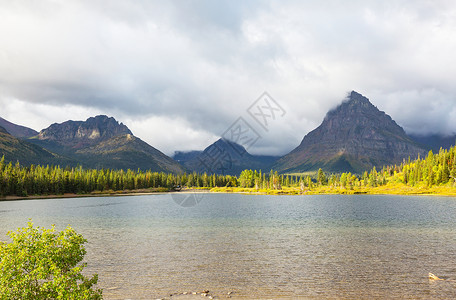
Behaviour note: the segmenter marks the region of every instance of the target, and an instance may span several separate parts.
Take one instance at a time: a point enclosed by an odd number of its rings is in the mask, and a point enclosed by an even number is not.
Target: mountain
[[[66,149],[80,149],[97,144],[102,141],[105,141],[116,136],[129,134],[132,135],[132,132],[123,124],[117,122],[114,118],[103,115],[89,118],[85,121],[67,121],[60,124],[55,123],[40,132],[37,137],[39,140],[51,142],[61,146]]]
[[[430,135],[409,135],[412,139],[420,144],[422,144],[426,149],[431,150],[435,153],[438,153],[440,150],[440,148],[447,149],[455,145],[456,139],[456,135],[449,136],[434,134]]]
[[[174,155],[172,157],[173,159],[182,164],[184,164],[188,161],[198,157],[199,155],[203,153],[203,151],[195,150],[193,151],[175,151]]]
[[[2,127],[9,133],[13,136],[19,138],[27,138],[38,135],[38,132],[30,128],[12,123],[0,117],[0,126]]]
[[[126,125],[120,123],[111,117],[102,115],[89,118],[85,121],[68,121],[58,124],[56,123],[43,130],[34,138],[29,140],[42,147],[66,157],[69,157],[81,165],[88,168],[137,169],[170,172],[174,173],[183,171],[182,166],[172,159],[153,147],[133,135]]]
[[[75,153],[84,163],[93,167],[100,168],[131,169],[137,169],[178,173],[184,172],[182,166],[174,160],[140,139],[130,134],[126,134],[116,136],[102,141],[92,146],[77,150]]]
[[[10,161],[14,163],[17,161],[24,165],[37,164],[46,164],[50,163],[55,160],[60,161],[62,158],[55,154],[38,146],[17,138],[11,135],[7,130],[0,126],[0,159],[3,155],[5,157],[5,161]]]
[[[283,157],[274,165],[274,169],[283,173],[313,171],[320,169],[331,172],[350,172],[359,173],[374,166],[379,167],[386,165],[398,163],[409,157],[414,158],[419,154],[423,156],[426,152],[424,148],[407,136],[405,132],[390,116],[379,110],[364,96],[356,92],[352,91],[344,102],[333,110],[328,112],[320,126],[306,135],[299,146]]]
[[[179,159],[186,169],[190,171],[220,174],[238,175],[245,169],[253,169],[266,171],[270,170],[274,161],[278,159],[278,157],[272,156],[266,156],[252,155],[246,151],[244,147],[231,141],[221,138],[202,151],[181,152],[177,151],[173,159]]]

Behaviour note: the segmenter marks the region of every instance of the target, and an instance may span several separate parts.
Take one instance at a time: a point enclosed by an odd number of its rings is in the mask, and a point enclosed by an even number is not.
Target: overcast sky
[[[390,115],[409,133],[455,133],[456,126],[456,1],[298,1],[226,1],[74,0],[0,0],[0,116],[10,121],[39,130],[67,120],[83,120],[99,114],[112,116],[127,125],[134,134],[170,156],[176,150],[203,149],[218,138],[241,116],[261,137],[249,150],[254,153],[285,154],[297,146],[305,135],[320,124],[328,110],[339,104],[352,89],[369,98],[373,104]],[[269,122],[267,132],[246,111],[265,90],[285,112]]]

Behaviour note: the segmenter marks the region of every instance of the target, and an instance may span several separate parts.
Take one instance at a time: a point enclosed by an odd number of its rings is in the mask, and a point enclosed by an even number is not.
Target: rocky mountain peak
[[[380,113],[384,114],[383,112],[379,111],[377,107],[372,104],[369,99],[358,93],[353,91],[348,94],[347,98],[339,105],[334,109],[328,112],[325,119],[329,118],[333,118],[338,115],[347,116],[351,116],[355,115],[357,116],[361,114],[375,114]]]
[[[184,170],[178,163],[155,148],[133,135],[131,131],[124,124],[117,122],[114,118],[102,115],[89,118],[85,121],[67,121],[60,124],[56,123],[41,131],[39,135],[25,141],[14,137],[5,130],[0,123],[0,157],[4,156],[9,161],[19,161],[23,164],[48,164],[74,166],[78,165],[87,168],[133,169],[152,170],[150,171],[180,173]]]
[[[363,138],[376,132],[384,132],[388,131],[397,136],[406,136],[405,131],[388,115],[385,112],[381,111],[369,101],[369,99],[354,91],[353,90],[342,103],[334,109],[328,112],[320,126],[315,130],[317,131],[330,133],[334,135],[346,135],[345,137],[355,138],[358,134],[358,138]]]
[[[116,136],[128,134],[132,135],[132,133],[125,124],[120,123],[113,118],[103,115],[88,118],[86,121],[68,121],[61,123],[55,123],[40,132],[38,136],[39,140],[49,140],[68,143],[74,143],[96,141],[105,140]]]
[[[321,125],[306,135],[299,146],[290,153],[278,161],[276,168],[283,171],[306,171],[321,168],[334,172],[345,171],[359,172],[369,169],[373,166],[381,167],[383,165],[398,163],[404,158],[415,157],[419,154],[424,154],[424,150],[408,136],[402,128],[389,116],[376,107],[364,96],[353,90],[339,106],[327,113]]]
[[[372,105],[368,98],[359,93],[355,91],[351,91],[348,96],[347,98],[349,98],[344,102],[347,103],[362,105]]]

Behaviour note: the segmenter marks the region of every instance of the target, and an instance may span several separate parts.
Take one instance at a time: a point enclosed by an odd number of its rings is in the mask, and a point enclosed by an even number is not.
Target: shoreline
[[[0,201],[6,201],[29,200],[52,199],[82,198],[99,197],[129,196],[154,195],[166,194],[179,193],[212,193],[207,189],[195,189],[191,188],[180,191],[176,191],[152,190],[148,189],[132,190],[119,191],[99,192],[95,192],[84,194],[67,193],[61,194],[38,195],[22,196],[10,196],[0,197]]]
[[[302,193],[296,188],[289,188],[285,190],[256,190],[253,188],[213,188],[210,192],[221,193],[234,193],[252,195],[266,195],[277,196],[288,195],[292,196],[321,195],[386,195],[409,196],[437,196],[456,197],[456,187],[449,191],[443,191],[445,187],[436,187],[424,190],[419,188],[401,187],[404,189],[379,187],[371,188],[351,189],[329,188],[321,187],[319,188],[315,188],[311,190],[307,190]]]
[[[435,196],[456,197],[456,190],[444,192],[438,190],[438,188],[423,191],[418,189],[399,190],[377,189],[379,188],[352,190],[346,189],[342,190],[330,189],[322,189],[308,190],[300,193],[298,189],[274,190],[257,190],[253,188],[232,188],[221,187],[217,188],[187,188],[180,191],[172,191],[160,189],[150,189],[130,190],[118,191],[96,192],[81,194],[70,193],[46,195],[16,196],[10,196],[0,197],[0,201],[34,200],[47,199],[64,199],[77,198],[100,197],[131,196],[152,195],[166,194],[211,193],[217,194],[224,193],[230,194],[259,195],[284,196],[328,195],[391,195],[414,196]]]

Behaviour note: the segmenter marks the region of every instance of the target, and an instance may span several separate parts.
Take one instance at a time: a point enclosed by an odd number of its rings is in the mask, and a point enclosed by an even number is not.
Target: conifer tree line
[[[441,149],[437,155],[430,151],[426,157],[405,161],[401,165],[385,166],[379,171],[374,168],[361,174],[344,173],[340,174],[328,174],[319,169],[316,175],[312,176],[289,175],[279,174],[273,171],[267,172],[252,170],[243,170],[239,176],[191,173],[175,174],[162,172],[102,169],[84,169],[80,167],[72,168],[68,167],[32,165],[25,167],[18,164],[6,163],[4,157],[0,161],[0,196],[15,195],[21,196],[71,193],[82,194],[98,191],[99,192],[156,188],[172,189],[173,187],[180,186],[208,188],[229,186],[234,187],[276,190],[280,190],[284,187],[297,187],[302,190],[311,189],[318,186],[328,186],[332,188],[351,188],[364,186],[373,187],[385,185],[392,183],[399,183],[411,186],[422,185],[429,187],[451,183],[456,185],[456,148],[452,147],[448,150]]]
[[[32,165],[27,167],[21,166],[18,162],[14,165],[10,162],[7,164],[3,157],[0,161],[0,195],[4,196],[11,195],[23,196],[32,195],[41,195],[71,193],[82,194],[90,193],[96,191],[104,192],[111,191],[132,190],[154,188],[161,188],[170,189],[176,186],[205,187],[219,187],[229,185],[237,185],[236,178],[231,176],[200,174],[195,173],[185,174],[176,174],[159,172],[145,171],[98,169],[83,169],[82,167],[72,168],[62,168],[58,166],[48,166]]]
[[[320,168],[317,174],[316,185],[328,185],[332,187],[338,187],[349,188],[365,186],[370,187],[382,186],[390,184],[403,184],[409,186],[417,186],[417,185],[429,187],[444,185],[448,184],[456,186],[456,147],[452,147],[448,150],[441,148],[438,154],[434,154],[431,149],[425,158],[418,158],[414,160],[409,159],[404,161],[399,165],[385,166],[378,172],[374,166],[370,171],[366,171],[360,175],[348,173],[326,175]]]

